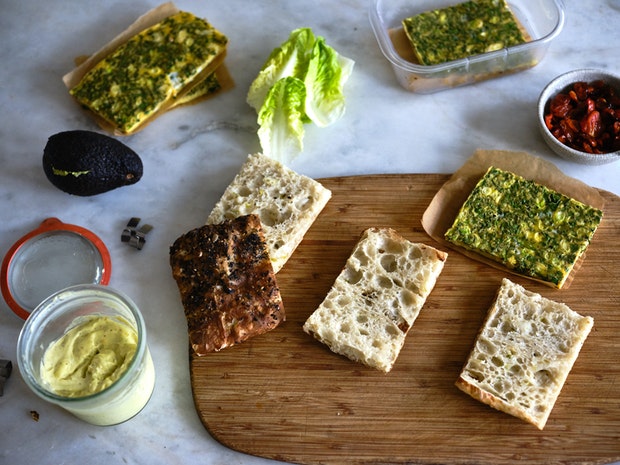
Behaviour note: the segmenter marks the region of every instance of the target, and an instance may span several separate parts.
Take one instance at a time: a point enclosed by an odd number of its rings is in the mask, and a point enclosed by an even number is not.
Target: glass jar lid
[[[0,284],[3,297],[11,309],[24,320],[45,299],[59,290],[78,284],[108,284],[111,271],[111,260],[108,250],[100,238],[90,231],[79,226],[64,223],[56,218],[48,218],[41,223],[39,227],[22,237],[9,249],[2,263]]]

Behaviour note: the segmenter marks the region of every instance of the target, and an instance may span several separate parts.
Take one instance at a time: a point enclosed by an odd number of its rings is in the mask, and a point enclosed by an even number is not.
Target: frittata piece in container
[[[588,246],[602,218],[602,210],[589,206],[537,183],[510,172],[490,167],[463,204],[453,224],[445,233],[445,239],[454,244],[483,255],[504,265],[519,274],[542,281],[558,288],[562,287],[576,263]]]
[[[404,30],[414,50],[416,57],[421,65],[434,65],[479,54],[497,50],[507,47],[525,43],[526,39],[515,17],[504,0],[472,0],[452,6],[429,11],[402,20]]]

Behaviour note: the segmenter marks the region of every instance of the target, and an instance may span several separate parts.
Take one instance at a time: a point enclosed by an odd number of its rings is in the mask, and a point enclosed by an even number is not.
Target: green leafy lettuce
[[[276,159],[288,158],[303,150],[304,120],[304,104],[306,93],[304,82],[295,77],[284,77],[276,82],[269,90],[263,104],[258,113],[258,121],[259,125],[258,134],[263,153],[268,155],[279,154]]]
[[[341,118],[345,110],[345,103],[343,88],[353,69],[354,61],[339,54],[325,42],[323,37],[316,37],[310,28],[301,28],[292,31],[287,41],[272,51],[265,63],[250,87],[247,97],[247,103],[257,111],[259,128],[258,132],[263,154],[284,162],[292,160],[303,148],[304,124],[313,123],[320,127],[328,126]]]

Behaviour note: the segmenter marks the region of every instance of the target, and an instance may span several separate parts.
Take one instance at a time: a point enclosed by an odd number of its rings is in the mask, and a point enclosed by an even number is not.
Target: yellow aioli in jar
[[[126,371],[136,352],[138,341],[138,335],[135,329],[122,317],[92,316],[78,319],[70,329],[47,348],[42,361],[41,374],[42,381],[47,384],[52,391],[61,396],[76,398],[91,395],[101,391],[113,384]]]

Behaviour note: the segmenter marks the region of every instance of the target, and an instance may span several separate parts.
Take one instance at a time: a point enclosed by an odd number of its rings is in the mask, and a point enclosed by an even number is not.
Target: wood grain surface
[[[411,241],[437,246],[421,227],[421,215],[449,175],[380,175],[321,179],[334,195],[278,277],[288,319],[278,329],[231,348],[203,357],[190,357],[190,372],[195,405],[203,425],[216,440],[233,449],[253,455],[302,464],[491,464],[606,464],[620,459],[620,198],[608,192],[601,192],[606,202],[604,218],[569,289],[558,290],[501,272],[450,250],[445,268],[411,332],[392,371],[386,375],[337,355],[302,331],[302,324],[323,299],[364,228],[373,226],[394,228]],[[479,403],[453,386],[501,280],[505,276],[533,291],[566,304],[579,313],[594,317],[595,324],[542,432],[531,425]]]

